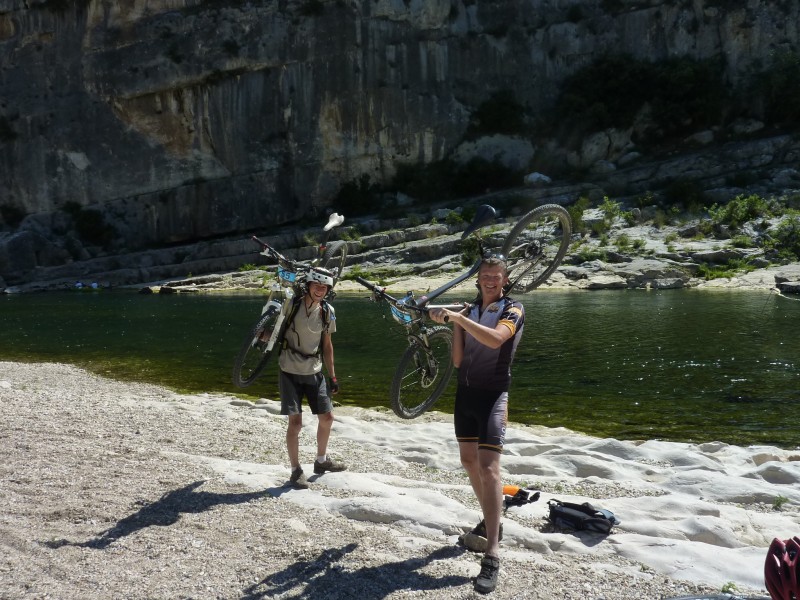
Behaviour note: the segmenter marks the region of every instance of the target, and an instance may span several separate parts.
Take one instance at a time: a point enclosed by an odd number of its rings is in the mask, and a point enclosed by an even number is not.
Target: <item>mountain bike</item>
[[[339,240],[326,243],[331,231],[343,222],[344,218],[334,212],[323,229],[325,239],[318,245],[316,258],[306,263],[289,259],[265,241],[255,236],[251,237],[260,247],[260,254],[277,262],[276,277],[269,287],[269,292],[259,318],[248,332],[235,359],[232,375],[233,384],[240,388],[248,387],[259,377],[275,352],[281,349],[285,332],[294,303],[300,300],[305,292],[305,281],[307,272],[314,267],[322,267],[332,272],[336,281],[340,278],[347,259],[347,243]],[[325,300],[331,300],[336,294],[331,289]]]
[[[408,344],[395,372],[390,389],[390,401],[392,409],[400,418],[411,419],[417,417],[433,406],[446,389],[453,371],[451,355],[453,330],[445,326],[429,326],[425,321],[426,312],[433,308],[445,308],[456,311],[464,309],[469,304],[434,305],[430,302],[477,273],[483,258],[492,254],[491,248],[496,247],[505,259],[508,268],[509,282],[504,288],[506,293],[526,293],[541,285],[557,268],[567,252],[572,230],[570,214],[560,205],[548,204],[535,208],[521,217],[508,231],[502,227],[489,232],[487,240],[482,237],[483,228],[498,221],[495,208],[484,204],[477,209],[474,219],[462,234],[462,241],[471,236],[475,237],[478,257],[470,269],[433,291],[417,299],[410,290],[403,298],[392,297],[383,288],[357,276],[356,281],[371,291],[371,300],[377,302],[388,301],[393,319],[405,328]]]

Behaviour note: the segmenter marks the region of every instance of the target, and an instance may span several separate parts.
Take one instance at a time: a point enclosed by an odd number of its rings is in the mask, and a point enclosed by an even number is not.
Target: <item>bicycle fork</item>
[[[433,384],[436,380],[438,371],[438,361],[431,350],[430,344],[427,334],[427,330],[423,328],[419,333],[411,338],[411,345],[416,346],[416,351],[414,355],[414,363],[416,370],[419,374],[419,382],[422,388],[426,388]]]

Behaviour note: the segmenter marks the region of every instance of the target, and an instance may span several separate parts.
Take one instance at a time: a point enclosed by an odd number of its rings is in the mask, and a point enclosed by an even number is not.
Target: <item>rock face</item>
[[[780,45],[798,47],[798,3],[757,4],[727,3],[726,11],[701,3],[613,2],[573,7],[544,0],[505,1],[441,0],[271,0],[202,2],[195,0],[134,0],[113,3],[98,0],[0,0],[0,218],[1,230],[0,275],[9,281],[30,278],[33,267],[50,267],[98,256],[98,249],[85,241],[87,237],[112,250],[135,251],[252,231],[315,215],[327,206],[342,184],[365,174],[377,182],[389,179],[399,163],[438,160],[461,144],[472,112],[494,91],[512,88],[518,101],[534,113],[551,103],[562,79],[601,54],[626,52],[644,60],[684,55],[700,58],[725,56],[728,79],[734,82]],[[594,172],[619,184],[620,170],[603,161],[625,157],[625,136],[605,132],[585,142],[583,154],[570,158],[578,167],[592,161]],[[65,208],[82,218],[86,235],[82,244],[65,221]],[[797,158],[796,142],[785,140],[780,158]],[[529,157],[534,150],[523,143],[513,156]],[[794,185],[798,173],[790,169],[784,175]],[[660,176],[643,170],[641,178]]]

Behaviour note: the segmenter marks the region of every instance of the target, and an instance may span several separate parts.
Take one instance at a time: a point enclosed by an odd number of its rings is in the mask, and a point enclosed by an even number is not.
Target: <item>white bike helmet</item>
[[[333,288],[335,281],[334,274],[329,270],[319,267],[313,267],[307,272],[306,279],[307,283],[315,282]]]

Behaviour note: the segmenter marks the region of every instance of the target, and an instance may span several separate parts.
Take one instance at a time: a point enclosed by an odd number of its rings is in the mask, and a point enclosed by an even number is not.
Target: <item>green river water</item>
[[[526,306],[526,325],[513,370],[510,410],[511,421],[558,427],[621,439],[656,439],[699,442],[717,440],[739,445],[768,444],[791,448],[800,447],[800,303],[766,292],[690,290],[585,292],[538,290],[520,298]],[[263,297],[255,294],[141,295],[130,291],[77,291],[0,296],[0,360],[72,362],[109,377],[154,382],[180,391],[232,393],[277,398],[275,366],[250,388],[241,391],[230,383],[231,364],[245,333],[259,315]],[[338,329],[334,337],[337,371],[342,388],[337,399],[344,404],[387,407],[390,381],[405,344],[400,326],[386,316],[389,309],[369,303],[363,294],[340,294],[335,301]],[[452,388],[434,408],[452,411]]]

